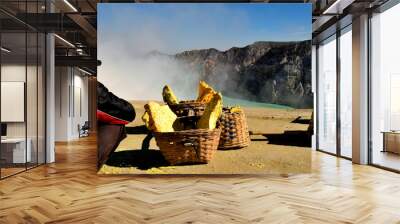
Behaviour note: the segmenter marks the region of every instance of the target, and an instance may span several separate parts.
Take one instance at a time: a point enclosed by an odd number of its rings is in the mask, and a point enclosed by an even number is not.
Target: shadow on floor
[[[151,168],[163,166],[167,166],[169,164],[165,160],[160,151],[153,149],[149,149],[151,140],[153,136],[146,127],[144,124],[140,126],[130,127],[125,127],[125,130],[128,135],[135,135],[144,134],[147,136],[143,139],[141,149],[135,150],[130,150],[115,152],[112,153],[106,162],[107,165],[118,167],[134,167],[142,170],[146,170]]]
[[[307,131],[285,131],[284,133],[280,134],[263,134],[263,136],[267,138],[265,139],[253,139],[250,141],[268,141],[268,144],[283,145],[292,146],[307,147],[311,147],[311,137]]]
[[[118,167],[135,167],[142,170],[146,170],[151,168],[164,166],[168,166],[168,163],[167,163],[159,150],[151,149],[146,150],[131,150],[116,152],[112,153],[106,163],[108,165]]]
[[[299,117],[298,117],[292,121],[290,122],[292,123],[305,124],[309,125],[311,120],[309,119],[302,118],[300,115]]]
[[[153,137],[152,133],[149,131],[145,125],[140,125],[142,126],[129,127],[125,127],[125,129],[126,133],[130,135],[141,134],[146,134],[146,137],[143,139],[141,149],[144,150],[148,150],[150,146],[150,142]]]
[[[127,134],[147,134],[149,131],[145,125],[139,125],[141,126],[129,127],[125,127],[125,130]]]

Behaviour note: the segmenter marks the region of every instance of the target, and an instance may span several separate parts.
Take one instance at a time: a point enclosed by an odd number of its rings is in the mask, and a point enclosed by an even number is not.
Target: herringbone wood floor
[[[175,223],[375,223],[400,223],[400,175],[381,170],[373,167],[353,165],[348,161],[317,152],[313,152],[313,174],[270,176],[243,176],[229,177],[202,176],[198,177],[160,176],[143,177],[133,176],[96,176],[96,148],[94,138],[87,138],[81,141],[57,145],[57,163],[43,166],[19,175],[0,181],[0,223]]]

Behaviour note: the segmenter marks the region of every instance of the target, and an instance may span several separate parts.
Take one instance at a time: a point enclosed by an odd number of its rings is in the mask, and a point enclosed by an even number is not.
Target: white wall
[[[68,141],[68,124],[69,110],[68,112],[69,105],[68,101],[69,101],[68,91],[70,80],[69,82],[68,70],[70,70],[66,67],[56,67],[55,70],[55,114],[54,112],[55,118],[55,141]]]
[[[2,65],[1,68],[1,81],[11,81],[26,82],[25,77],[26,73],[25,68],[26,70],[25,64],[23,65],[19,65],[15,64],[13,65],[9,64],[11,65]],[[7,123],[7,136],[10,137],[25,137],[25,123],[23,122],[10,122],[12,123]],[[7,108],[1,108],[1,110],[7,110]],[[27,69],[30,71],[31,67]]]
[[[45,126],[44,105],[44,75],[42,72],[42,67],[22,64],[12,63],[14,64],[2,64],[1,69],[1,82],[24,82],[26,87],[26,108],[24,101],[24,105],[21,109],[24,115],[26,111],[26,120],[21,122],[5,122],[7,125],[7,138],[25,138],[26,135],[29,140],[30,148],[31,148],[32,162],[36,162],[37,158],[39,163],[44,163],[45,155],[44,157],[45,143],[44,137],[45,133],[44,126]],[[1,110],[11,110],[10,108],[2,107]],[[6,95],[1,97],[7,97]]]
[[[78,125],[83,125],[88,119],[88,78],[81,72],[78,69],[70,67],[56,67],[56,76],[55,107],[55,141],[68,141],[79,138]]]
[[[1,122],[24,122],[25,120],[24,116],[25,106],[25,82],[7,82],[1,81],[1,108],[4,108],[4,110],[1,110]]]
[[[25,65],[11,64],[6,64],[1,66],[1,81],[6,81],[4,82],[11,81],[26,82],[25,78],[26,74],[26,68],[29,75],[31,73],[36,73],[36,67],[31,66],[25,67]],[[25,122],[7,122],[7,133],[8,137],[25,137]],[[28,88],[27,97],[27,103],[34,101],[34,97],[36,100],[36,89],[33,89]],[[36,114],[27,113],[28,122],[35,120],[36,124]],[[29,125],[28,124],[28,128],[32,127],[35,131],[37,126]],[[28,80],[30,85],[36,85],[36,82],[32,83],[31,84],[32,80]],[[36,108],[36,104],[29,106]],[[7,108],[1,108],[1,110],[7,110]],[[32,90],[34,91],[28,91]]]
[[[75,137],[79,137],[79,133],[77,127],[79,123],[81,126],[86,122],[84,121],[88,121],[88,80],[86,76],[82,76],[82,73],[75,69],[74,72],[73,88],[71,89],[75,90],[72,92],[73,96],[71,96],[74,102],[73,103],[74,106],[72,112],[73,117],[71,127],[72,125],[71,135]]]

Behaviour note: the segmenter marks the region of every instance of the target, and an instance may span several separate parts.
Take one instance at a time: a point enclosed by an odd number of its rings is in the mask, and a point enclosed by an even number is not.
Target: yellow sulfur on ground
[[[179,101],[173,92],[171,88],[167,85],[165,86],[164,86],[162,94],[164,102],[168,104],[169,105],[174,105],[179,103]]]
[[[131,173],[135,171],[135,168],[133,167],[116,167],[104,164],[99,170],[97,173],[100,174],[117,174],[121,172],[127,173]]]
[[[204,113],[200,118],[197,124],[197,128],[202,129],[209,129],[211,130],[216,128],[216,125],[218,120],[222,113],[222,97],[220,93],[215,93],[212,98],[210,102],[207,105],[205,109]]]
[[[162,105],[162,106],[157,103],[153,102],[150,102],[144,106],[145,110],[145,114],[141,117],[145,124],[148,129],[154,132],[171,132],[175,131],[173,126],[175,121],[176,121],[177,117],[171,110],[168,105]]]

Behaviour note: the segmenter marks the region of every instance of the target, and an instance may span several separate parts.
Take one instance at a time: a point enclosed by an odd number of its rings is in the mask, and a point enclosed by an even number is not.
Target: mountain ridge
[[[291,41],[287,42],[265,41],[257,41],[243,47],[232,47],[227,50],[223,51],[214,48],[190,50],[181,52],[170,56],[183,63],[193,74],[199,74],[199,79],[207,82],[225,95],[230,97],[253,101],[286,105],[291,107],[300,108],[313,108],[313,98],[311,90],[311,41],[307,40],[305,41]]]

